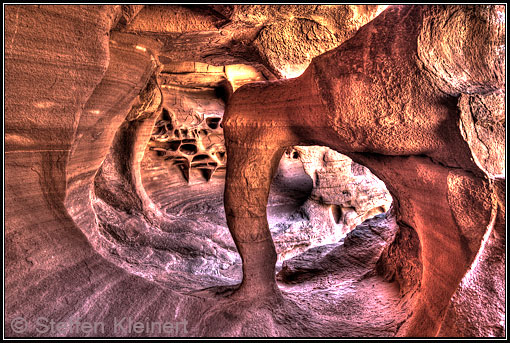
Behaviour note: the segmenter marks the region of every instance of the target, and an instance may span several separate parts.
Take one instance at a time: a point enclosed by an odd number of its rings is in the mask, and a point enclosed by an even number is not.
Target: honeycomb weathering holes
[[[223,130],[220,126],[222,117],[218,115],[202,113],[197,111],[188,113],[184,120],[176,115],[168,108],[164,107],[160,116],[155,125],[149,144],[149,149],[155,151],[158,156],[165,156],[165,160],[170,161],[175,165],[179,167],[185,178],[189,183],[190,171],[191,168],[199,169],[204,178],[208,181],[218,168],[225,168],[226,158],[226,150],[223,141]]]

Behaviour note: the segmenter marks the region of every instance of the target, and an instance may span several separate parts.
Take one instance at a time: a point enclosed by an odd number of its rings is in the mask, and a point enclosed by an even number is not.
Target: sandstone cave
[[[506,337],[505,152],[505,5],[28,5],[4,4],[4,226],[4,336],[18,337]]]

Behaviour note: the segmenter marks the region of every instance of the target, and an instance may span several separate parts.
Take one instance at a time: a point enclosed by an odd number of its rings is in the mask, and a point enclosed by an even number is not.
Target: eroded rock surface
[[[224,123],[228,158],[225,203],[228,224],[243,260],[243,282],[238,292],[242,297],[279,295],[273,275],[276,253],[266,218],[266,206],[270,183],[285,147],[300,144],[326,145],[346,154],[369,168],[386,183],[396,203],[397,221],[415,230],[421,243],[422,270],[419,289],[413,299],[412,316],[399,329],[399,335],[424,336],[437,335],[452,296],[461,281],[476,262],[479,251],[484,249],[484,236],[493,228],[497,207],[493,179],[472,157],[476,152],[471,149],[459,124],[458,93],[463,92],[483,94],[503,89],[503,57],[493,50],[501,41],[502,23],[497,20],[500,7],[416,7],[396,6],[390,8],[359,30],[355,36],[337,48],[315,58],[304,74],[296,79],[246,85],[235,92],[227,107]],[[435,61],[423,58],[452,38],[458,41],[452,46],[465,43],[474,50],[455,49],[438,57],[445,69],[438,69]],[[450,25],[467,25],[475,30],[484,22],[490,23],[483,33],[463,35],[463,30],[442,31],[438,26],[444,17]],[[273,99],[265,105],[256,105],[254,99]],[[467,62],[460,67],[453,62],[457,56]],[[479,54],[491,60],[486,64],[479,64]],[[447,79],[441,70],[447,70],[456,77]],[[265,112],[263,119],[257,115],[263,108]],[[419,280],[413,272],[406,277]]]
[[[168,336],[157,332],[113,331],[115,318],[127,317],[134,321],[187,320],[187,328],[169,336],[501,336],[505,335],[505,175],[504,163],[505,21],[503,5],[382,6],[362,5],[5,5],[5,335],[9,337]],[[62,322],[104,322],[105,332],[72,331],[68,326],[44,333],[36,324],[40,317]],[[393,211],[358,224],[372,214],[385,211],[393,199]],[[392,196],[382,193],[383,182]]]
[[[217,169],[225,167],[226,155],[222,130],[220,126],[223,114],[224,105],[214,94],[214,90],[200,94],[187,93],[176,90],[170,91],[163,89],[167,105],[163,107],[161,118],[156,123],[149,145],[150,149],[157,152],[157,156],[161,156],[181,169],[185,178],[189,181],[191,167],[201,171],[204,177],[208,181]]]
[[[279,261],[284,260],[315,246],[337,242],[363,221],[377,214],[386,212],[390,207],[392,199],[383,182],[375,177],[368,169],[354,162],[348,157],[325,147],[316,147],[295,146],[285,153],[280,161],[279,168],[273,181],[268,206],[275,208],[272,201],[273,190],[281,178],[290,178],[290,172],[283,169],[292,169],[285,165],[293,165],[289,161],[296,160],[300,161],[295,168],[309,177],[301,176],[304,181],[295,180],[289,183],[284,189],[296,188],[300,183],[311,183],[309,190],[303,189],[304,194],[308,193],[298,208],[279,221],[272,218],[273,211],[269,211],[268,218]],[[298,194],[292,197],[299,199]],[[290,200],[283,201],[288,204]]]
[[[229,95],[224,82],[228,80],[234,90],[246,83],[260,81],[260,74],[252,73],[248,66],[232,65],[221,68],[199,63],[182,63],[163,66],[160,81],[164,102],[161,115],[157,120],[144,156],[142,176],[150,197],[170,215],[185,216],[206,225],[227,225],[222,211],[224,170],[227,158],[224,144],[222,122],[225,101]],[[275,241],[279,262],[318,245],[337,242],[349,231],[366,219],[378,213],[386,212],[391,203],[391,198],[383,183],[372,175],[369,170],[353,162],[346,156],[324,147],[295,147],[282,156],[269,198],[269,218],[271,231]],[[183,184],[176,174],[177,167],[188,184]],[[178,195],[183,186],[186,190],[187,195]],[[224,228],[215,227],[217,231],[225,232]],[[214,172],[219,172],[218,178],[213,178]]]

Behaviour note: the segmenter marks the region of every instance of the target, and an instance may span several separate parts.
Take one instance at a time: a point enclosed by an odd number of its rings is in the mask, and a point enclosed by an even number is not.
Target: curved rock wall
[[[9,5],[5,7],[5,336],[95,336],[90,332],[73,332],[68,326],[48,333],[36,326],[38,318],[72,321],[101,321],[111,329],[116,318],[128,317],[135,321],[188,320],[187,330],[171,333],[175,336],[333,336],[337,335],[504,336],[505,189],[504,168],[504,8],[500,6],[391,6],[381,14],[378,6],[265,6]],[[222,91],[216,96],[228,102],[223,124],[228,160],[226,165],[225,216],[221,211],[222,169],[209,176],[212,215],[203,224],[200,210],[192,217],[166,211],[156,197],[156,187],[175,186],[159,195],[192,199],[195,194],[177,191],[187,183],[174,173],[166,180],[148,183],[144,176],[153,126],[172,96],[159,91],[162,83],[197,88],[205,80]],[[289,147],[310,145],[323,145],[345,154],[383,181],[393,198],[393,212],[360,225],[335,247],[318,246],[284,264],[277,284],[275,278],[277,252],[283,254],[289,241],[280,241],[270,218],[289,211],[307,216],[318,202],[305,201],[310,195],[324,199],[329,220],[349,222],[345,194],[331,194],[329,167],[347,163],[345,159],[327,158],[327,164],[306,175],[309,153],[303,153],[304,166],[285,153]],[[105,331],[98,336],[162,336],[156,332],[119,331]],[[355,284],[361,295],[378,290],[377,301],[365,301],[340,285]],[[365,206],[385,209],[388,204],[369,199],[352,207],[358,216]],[[298,274],[307,282],[294,286],[283,281]],[[375,267],[388,279],[396,280],[400,289],[378,278]],[[372,312],[384,306],[387,323]],[[193,70],[175,68],[193,60]],[[300,78],[275,80],[299,74],[312,61]],[[358,312],[366,325],[351,317]],[[381,193],[375,199],[389,199]]]
[[[77,335],[66,328],[50,333],[35,325],[38,318],[55,319],[63,318],[92,321],[106,312],[113,315],[104,321],[112,325],[114,316],[136,316],[155,311],[149,309],[156,299],[148,300],[144,295],[149,293],[156,297],[172,297],[172,293],[109,263],[96,252],[80,229],[90,222],[84,218],[84,225],[77,221],[87,213],[76,213],[73,219],[63,203],[72,193],[67,187],[70,169],[69,165],[75,141],[81,139],[75,133],[80,123],[107,120],[95,130],[105,131],[99,151],[92,145],[79,164],[83,170],[73,175],[76,181],[90,176],[87,165],[101,162],[97,155],[106,155],[116,127],[109,127],[112,116],[101,116],[97,113],[87,111],[86,106],[102,82],[108,80],[108,69],[119,67],[109,49],[108,38],[111,29],[122,13],[120,6],[26,6],[6,5],[6,39],[10,42],[5,52],[6,98],[6,252],[5,265],[8,276],[6,280],[6,298],[5,335],[21,337]],[[23,318],[26,327],[12,325],[14,318]],[[17,132],[26,134],[31,132],[30,139],[23,139]],[[134,85],[130,82],[126,88],[132,91]],[[109,109],[118,103],[102,107]],[[115,91],[120,86],[115,81]],[[114,96],[114,92],[103,96]]]
[[[163,66],[163,72],[160,79],[164,103],[144,156],[142,176],[151,198],[169,215],[192,218],[203,226],[214,225],[216,232],[228,233],[222,208],[226,156],[223,136],[222,121],[225,103],[219,97],[225,86],[223,82],[228,80],[234,89],[248,82],[258,82],[261,77],[246,66],[235,66],[215,67],[199,63],[183,63]],[[378,213],[387,212],[391,203],[391,198],[383,183],[372,175],[369,170],[353,162],[347,157],[324,147],[297,147],[286,152],[280,161],[270,194],[268,218],[280,262],[317,245],[337,242],[348,232],[368,218]],[[120,192],[110,191],[112,200]]]
[[[397,220],[415,229],[420,241],[423,266],[420,289],[416,296],[411,317],[400,329],[399,334],[414,336],[437,335],[452,295],[473,264],[479,251],[484,249],[483,238],[493,227],[497,208],[492,178],[474,163],[471,150],[459,125],[458,98],[443,93],[441,75],[424,70],[427,66],[420,57],[430,47],[418,39],[428,23],[442,16],[457,20],[469,19],[475,28],[490,12],[491,17],[497,16],[498,7],[446,7],[394,6],[360,29],[354,37],[337,48],[315,58],[304,74],[297,79],[245,86],[235,92],[227,108],[224,122],[228,159],[225,205],[229,227],[243,259],[243,283],[238,291],[241,296],[260,295],[279,296],[273,273],[276,256],[265,218],[269,183],[285,146],[307,143],[330,146],[366,166],[386,183],[395,201]],[[467,35],[460,38],[477,49],[470,51],[472,62],[478,54],[494,58],[489,64],[465,63],[461,71],[475,75],[478,92],[502,88],[501,55],[492,54],[494,41],[500,42],[501,23],[490,21],[490,26],[483,26],[492,33],[473,36]],[[254,105],[255,99],[273,99],[266,106]],[[457,32],[442,31],[441,39],[452,35],[460,39]],[[265,114],[263,118],[258,116],[263,107]]]

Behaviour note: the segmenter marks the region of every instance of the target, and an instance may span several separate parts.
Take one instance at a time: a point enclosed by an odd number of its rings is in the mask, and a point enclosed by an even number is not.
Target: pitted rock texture
[[[202,6],[154,5],[146,5],[130,23],[123,27],[123,31],[133,34],[145,36],[160,41],[163,45],[158,56],[162,63],[189,61],[192,56],[194,61],[215,65],[246,64],[254,66],[269,79],[277,77],[292,77],[303,71],[312,58],[336,46],[354,35],[357,29],[378,15],[386,6],[372,5],[223,5]],[[284,35],[278,28],[285,28]],[[290,70],[292,74],[284,74]]]
[[[299,76],[303,72],[314,57],[337,46],[352,36],[358,28],[379,14],[386,7],[379,5],[331,6],[325,5],[257,5],[253,6],[245,5],[235,7],[224,15],[232,22],[224,28],[235,27],[243,23],[251,24],[260,29],[253,43],[256,50],[270,70],[277,76],[288,78]]]
[[[501,42],[503,24],[497,19],[500,7],[466,6],[393,6],[358,31],[354,37],[336,48],[315,58],[305,72],[295,79],[245,85],[234,93],[228,104],[224,118],[224,128],[228,156],[225,207],[228,224],[243,260],[243,282],[236,295],[240,297],[281,295],[273,278],[277,256],[266,218],[267,197],[278,162],[286,147],[306,144],[327,146],[345,154],[364,165],[385,182],[394,199],[397,221],[415,230],[421,245],[422,272],[419,279],[414,272],[398,277],[409,280],[420,281],[419,290],[414,293],[410,318],[399,328],[398,335],[423,336],[437,335],[452,297],[462,280],[469,277],[469,270],[477,266],[479,253],[485,249],[485,237],[493,228],[498,206],[496,200],[493,178],[473,157],[478,152],[470,147],[458,110],[459,92],[484,94],[504,91],[502,80],[502,55],[494,52],[494,45]],[[445,78],[441,69],[430,69],[436,62],[423,58],[451,39],[456,40],[453,46],[470,46],[473,50],[455,49],[449,50],[439,57],[453,79]],[[469,24],[469,35],[460,30],[443,31],[444,19],[453,27]],[[255,99],[272,99],[264,105],[257,104]],[[466,62],[461,66],[454,63],[456,57]],[[490,60],[480,64],[479,54]],[[266,112],[263,118],[257,115],[262,111]]]
[[[235,89],[248,82],[263,81],[267,80],[262,74],[250,66],[242,65],[214,66],[196,62],[163,64],[160,79],[164,101],[162,112],[156,123],[149,144],[149,148],[170,163],[178,166],[185,179],[189,182],[191,168],[199,170],[204,178],[209,181],[216,170],[225,168],[226,154],[221,123],[224,110],[224,103]]]
[[[173,333],[177,336],[279,336],[294,337],[455,336],[484,337],[505,335],[505,180],[504,176],[505,8],[501,5],[382,6],[360,5],[24,5],[5,5],[5,337],[157,337],[158,332],[113,331],[115,318],[127,317],[134,321],[187,320],[187,330]],[[308,249],[299,245],[326,238],[321,231],[313,237],[298,229],[284,241],[278,222],[304,222],[313,209],[326,220],[342,218],[341,211],[328,211],[346,204],[347,197],[321,189],[321,184],[337,184],[328,167],[317,168],[319,178],[310,177],[291,149],[310,145],[330,147],[366,167],[385,184],[393,199],[391,212],[361,223],[341,241]],[[207,182],[198,168],[190,168],[189,184],[170,159],[166,161],[148,146],[157,121],[165,119],[165,131],[180,111],[167,102],[174,100],[193,109],[227,106],[222,120],[227,156],[226,169],[217,169]],[[44,333],[35,326],[41,317],[63,322],[104,322],[106,332],[72,332],[68,326]],[[28,324],[24,331],[12,324],[21,317]],[[348,165],[347,160],[331,158],[331,166]],[[277,264],[278,254],[293,258]],[[351,164],[354,179],[362,172]],[[331,203],[320,204],[320,196]]]
[[[307,174],[314,180],[314,187],[310,197],[321,204],[332,205],[330,211],[335,223],[344,227],[339,230],[344,233],[351,230],[369,217],[381,213],[387,212],[391,205],[392,199],[383,182],[376,177],[365,167],[354,162],[348,157],[326,147],[315,148],[299,146],[295,148]]]
[[[215,95],[214,89],[197,94],[183,92],[175,89],[169,90],[165,87],[163,91],[165,100],[161,115],[155,125],[148,148],[154,151],[160,156],[177,166],[181,169],[185,178],[189,181],[191,167],[201,171],[204,177],[208,181],[217,169],[225,167],[226,155],[222,130],[220,126],[223,114],[224,105]]]
[[[459,100],[459,109],[461,112],[461,124],[462,132],[472,151],[474,160],[480,167],[491,175],[496,176],[505,175],[505,160],[500,158],[505,153],[505,105],[503,92],[494,92],[489,94],[475,95],[462,94]]]

